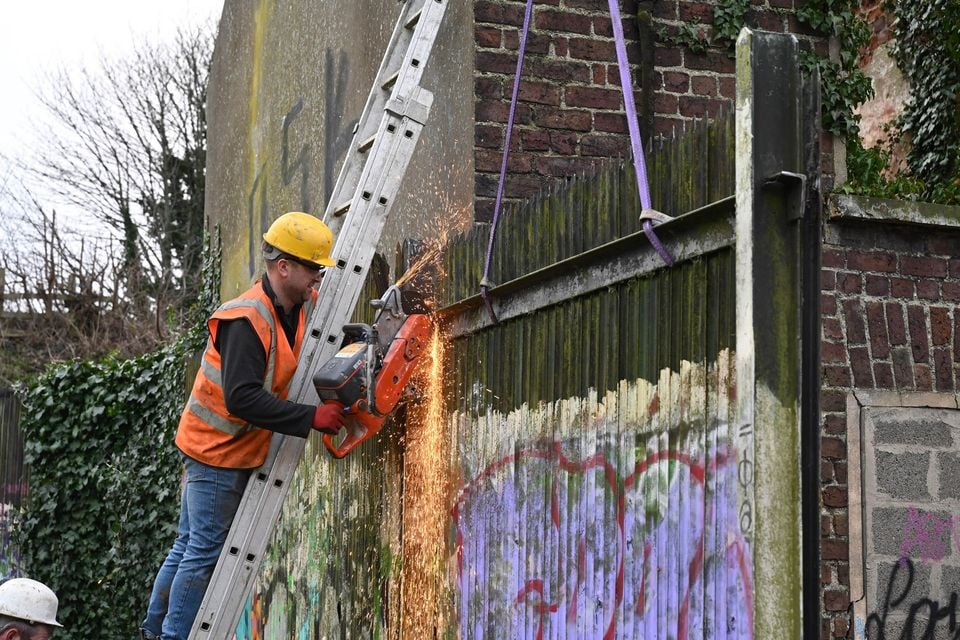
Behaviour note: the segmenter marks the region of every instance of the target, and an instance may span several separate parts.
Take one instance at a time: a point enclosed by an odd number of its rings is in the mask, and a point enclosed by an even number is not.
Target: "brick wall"
[[[960,315],[955,308],[960,299],[960,250],[960,230],[938,229],[858,222],[828,225],[822,260],[822,421],[821,458],[823,626],[823,638],[849,637],[848,501],[845,397],[851,389],[953,392],[960,388]]]
[[[531,196],[557,180],[585,170],[602,158],[629,155],[630,144],[622,103],[614,43],[607,0],[536,0],[520,88],[505,191],[507,201]],[[682,23],[698,23],[709,37],[716,1],[658,0],[622,0],[621,5],[628,56],[631,61],[642,135],[669,134],[686,121],[716,115],[724,104],[732,108],[735,88],[732,46],[722,42],[701,54],[669,42]],[[475,96],[475,220],[490,221],[493,211],[525,4],[524,0],[476,0],[474,4],[476,55]],[[794,5],[804,0],[755,0],[745,20],[752,27],[770,31],[798,33],[805,45],[826,53],[826,43],[797,22]],[[832,162],[829,138],[822,143],[826,164]]]

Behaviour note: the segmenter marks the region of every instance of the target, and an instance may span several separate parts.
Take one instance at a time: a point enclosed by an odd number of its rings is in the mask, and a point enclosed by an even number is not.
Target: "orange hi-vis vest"
[[[260,339],[267,357],[263,389],[282,400],[286,398],[289,384],[295,372],[305,330],[306,321],[317,298],[316,292],[301,308],[295,341],[292,349],[285,336],[273,303],[258,280],[251,288],[236,298],[222,305],[208,320],[209,337],[190,396],[181,416],[175,442],[181,451],[192,458],[210,466],[242,469],[259,467],[265,460],[272,435],[271,431],[254,426],[231,414],[226,408],[221,375],[221,357],[213,342],[220,321],[244,318],[248,320]]]

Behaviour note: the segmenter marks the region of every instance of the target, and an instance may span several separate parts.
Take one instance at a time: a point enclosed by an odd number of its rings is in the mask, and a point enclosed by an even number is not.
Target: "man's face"
[[[287,287],[287,294],[295,301],[301,303],[308,301],[311,297],[311,290],[315,288],[320,282],[323,276],[323,269],[315,269],[294,261],[288,261],[286,271],[287,275],[285,279]]]
[[[0,640],[49,640],[52,636],[52,632],[51,628],[43,624],[32,626],[32,632],[30,625],[11,625],[0,630]]]

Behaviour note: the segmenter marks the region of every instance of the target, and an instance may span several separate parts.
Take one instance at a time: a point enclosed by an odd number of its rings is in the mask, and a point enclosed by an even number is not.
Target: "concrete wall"
[[[821,509],[823,637],[885,637],[900,637],[899,627],[910,626],[916,638],[922,636],[930,619],[938,637],[948,632],[949,620],[934,615],[956,605],[951,596],[960,597],[952,568],[957,551],[952,525],[960,520],[960,506],[956,493],[956,446],[959,441],[956,389],[960,389],[960,269],[960,208],[839,196],[832,201],[825,231],[822,265],[822,412]],[[914,578],[909,586],[905,579],[912,571]],[[891,584],[893,598],[886,598]]]
[[[395,0],[348,0],[284,3],[267,0],[226,0],[214,53],[209,92],[209,121],[206,217],[209,229],[219,225],[223,241],[223,296],[229,297],[246,288],[262,269],[259,253],[260,236],[272,220],[288,210],[302,210],[321,216],[362,109],[400,9]],[[436,235],[436,220],[469,217],[473,189],[471,81],[473,68],[472,17],[464,3],[451,2],[422,84],[436,94],[433,110],[379,247],[389,255],[400,240]]]

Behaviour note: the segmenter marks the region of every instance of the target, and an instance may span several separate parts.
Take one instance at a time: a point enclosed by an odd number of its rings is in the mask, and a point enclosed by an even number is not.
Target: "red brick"
[[[701,2],[688,2],[681,0],[678,4],[679,16],[679,20],[683,22],[693,23],[712,24],[713,20],[714,6]]]
[[[613,37],[612,22],[609,17],[601,16],[595,16],[593,19],[593,31],[595,35],[606,37]],[[637,20],[629,18],[623,18],[621,19],[624,36],[627,40],[635,41],[639,39],[639,33],[637,27]]]
[[[874,387],[870,357],[866,347],[850,347],[848,351],[850,361],[855,387],[867,389]]]
[[[654,134],[670,137],[681,131],[686,121],[682,119],[662,116],[659,115],[654,121]]]
[[[847,428],[845,414],[832,413],[826,415],[824,419],[824,431],[829,434],[834,435],[841,435],[846,433]]]
[[[564,102],[567,107],[583,107],[599,109],[616,110],[621,110],[621,92],[617,90],[592,87],[568,86],[564,88]]]
[[[821,294],[821,313],[825,315],[835,315],[837,312],[837,305],[836,296],[833,294]]]
[[[905,275],[910,275],[928,277],[944,277],[947,275],[948,265],[946,259],[921,256],[901,256],[901,273]]]
[[[837,535],[845,536],[848,535],[848,517],[846,513],[842,512],[834,515],[834,529]],[[841,584],[849,584],[848,570],[847,572],[844,567],[840,567],[838,574],[838,579]]]
[[[478,124],[474,126],[475,136],[475,146],[490,148],[502,148],[504,137],[504,128],[501,126],[485,124]]]
[[[918,280],[916,284],[917,292],[917,297],[926,300],[937,301],[941,300],[939,282],[940,281],[928,279]]]
[[[960,283],[952,282],[942,282],[942,297],[944,301],[960,302]]]
[[[526,77],[533,78],[556,80],[566,82],[574,82],[585,83],[590,82],[592,77],[590,66],[584,63],[570,60],[558,60],[541,57],[533,57],[524,63],[524,73]]]
[[[475,67],[477,71],[514,75],[517,62],[517,58],[516,54],[499,51],[477,51],[475,58]]]
[[[495,200],[491,198],[476,198],[474,204],[474,219],[478,222],[488,222],[492,221],[495,205]]]
[[[575,153],[577,143],[579,138],[578,134],[572,132],[552,130],[549,133],[551,149],[556,153],[563,155],[571,155]]]
[[[676,20],[678,16],[678,11],[677,2],[657,2],[653,3],[653,17],[674,20]]]
[[[873,367],[875,383],[876,388],[881,389],[895,389],[893,370],[891,363],[882,362],[880,363],[874,363]]]
[[[568,32],[574,33],[587,34],[591,33],[591,21],[590,17],[582,14],[577,14],[565,11],[553,10],[540,10],[536,15],[534,22],[538,29]]]
[[[508,198],[521,198],[537,194],[543,187],[542,178],[531,174],[512,175],[508,174],[505,181],[504,192]],[[477,196],[488,197],[495,197],[499,178],[499,173],[475,173],[475,192]]]
[[[475,103],[475,118],[476,122],[492,122],[507,123],[509,116],[509,104],[505,102],[497,100],[480,100]],[[530,124],[531,121],[532,111],[529,105],[518,104],[515,113],[515,124]]]
[[[501,99],[503,95],[502,91],[503,81],[502,77],[498,76],[479,76],[474,78],[475,90],[475,96],[482,98]]]
[[[821,411],[828,412],[834,411],[839,412],[845,412],[846,408],[846,394],[841,391],[822,390],[820,395],[821,399]]]
[[[537,129],[527,130],[514,131],[511,147],[520,148],[524,151],[540,152],[550,150],[549,137],[549,131]]]
[[[829,437],[823,437],[821,440],[821,456],[827,458],[842,459],[846,459],[847,452],[846,449],[846,443],[841,439]]]
[[[735,64],[733,59],[725,53],[711,51],[702,54],[688,53],[684,58],[685,66],[690,69],[732,74],[735,70]]]
[[[625,136],[607,135],[593,135],[589,134],[583,136],[580,141],[580,152],[583,156],[594,157],[610,157],[626,155],[630,148],[630,142],[629,138]]]
[[[823,338],[842,339],[843,337],[843,328],[838,318],[824,318],[822,323],[823,329]]]
[[[825,539],[821,541],[821,558],[824,560],[846,560],[849,555],[848,543],[846,541],[829,539]]]
[[[665,71],[662,75],[662,85],[665,90],[674,93],[685,93],[689,90],[690,84],[690,77],[685,73],[669,71]]]
[[[487,0],[477,0],[474,4],[474,14],[475,22],[488,22],[502,24],[504,20],[503,11],[503,6]],[[522,26],[522,19],[520,23]]]
[[[847,617],[839,616],[832,619],[832,637],[838,639],[845,639],[850,637],[850,622]],[[782,1],[780,0],[771,0],[771,3],[775,1]]]
[[[866,336],[865,325],[863,320],[864,314],[859,299],[844,299],[842,303],[846,330],[846,341],[848,345],[864,344],[866,341]]]
[[[866,302],[867,320],[867,324],[870,337],[871,353],[874,358],[886,358],[889,354],[889,342],[883,304],[880,302]]]
[[[475,28],[475,41],[477,45],[482,48],[500,48],[502,39],[501,32],[499,28],[488,26],[477,25]]]
[[[736,95],[736,82],[734,78],[728,77],[719,77],[719,92],[722,97],[733,100]]]
[[[521,81],[518,90],[518,100],[528,102],[559,106],[560,102],[560,88],[556,85],[541,82],[527,81]]]
[[[847,267],[862,271],[883,272],[891,273],[896,271],[896,255],[888,252],[851,250],[847,252]]]
[[[836,273],[835,271],[823,269],[821,272],[821,290],[826,291],[831,291],[835,289],[837,280]]]
[[[769,11],[753,11],[750,16],[752,24],[756,25],[759,29],[772,32],[783,32],[785,28],[783,17],[779,14]]]
[[[905,347],[897,347],[892,352],[892,357],[895,381],[898,389],[908,389],[914,387],[914,379],[912,361],[909,350]]]
[[[525,45],[525,54],[549,54],[552,39],[549,35],[543,34],[529,33]],[[520,38],[520,33],[516,30],[504,30],[503,35],[503,47],[508,50],[519,50]]]
[[[889,302],[885,304],[888,332],[890,344],[895,345],[903,345],[907,344],[907,340],[904,319],[904,309],[901,304],[894,302]]]
[[[846,611],[850,604],[849,596],[845,591],[837,590],[824,590],[824,608],[828,611]]]
[[[956,278],[960,278],[960,259],[950,259],[949,262],[949,268],[950,276]]]
[[[682,65],[683,56],[682,51],[678,48],[663,48],[657,47],[654,53],[654,63],[657,68],[670,67],[677,67]]]
[[[848,367],[844,365],[823,366],[823,381],[825,385],[833,387],[840,387],[849,388],[851,385],[851,375]]]
[[[907,309],[910,335],[910,343],[912,350],[913,359],[915,363],[924,363],[928,361],[929,354],[928,349],[929,333],[928,333],[926,317],[923,307],[916,305],[909,305]]]
[[[680,112],[683,116],[702,118],[709,116],[714,117],[718,116],[726,101],[717,99],[706,98],[697,96],[685,96],[680,96]]]
[[[821,256],[821,262],[822,266],[830,268],[842,268],[846,266],[846,257],[844,251],[841,249],[823,249]]]
[[[952,330],[952,325],[950,315],[950,309],[943,307],[930,307],[931,339],[933,345],[944,345],[950,342]]]
[[[621,113],[596,112],[594,115],[594,130],[599,131],[617,133],[628,133],[628,128],[625,114]]]
[[[847,483],[847,474],[848,466],[846,462],[836,462],[834,466],[834,473],[838,483],[845,486]]]
[[[933,356],[935,368],[936,389],[939,391],[953,391],[954,387],[952,364],[950,352],[949,348],[940,348],[934,350]]]
[[[877,296],[885,296],[889,295],[890,285],[889,279],[885,277],[872,275],[867,274],[866,277],[866,283],[865,290],[868,295]]]
[[[502,162],[502,154],[499,150],[481,149],[475,149],[475,169],[479,172],[499,172]],[[508,171],[512,173],[530,173],[532,166],[532,159],[529,154],[515,153],[511,153],[508,158],[507,165]]]
[[[846,350],[843,343],[838,343],[823,341],[821,348],[821,358],[824,363],[846,363]]]
[[[821,575],[821,583],[825,585],[833,583],[833,577],[834,573],[833,568],[829,563],[822,563],[820,567]],[[825,537],[832,535],[832,517],[821,513],[821,532]]]
[[[907,298],[914,298],[914,283],[912,280],[898,277],[891,277],[891,293],[894,297]]]
[[[822,484],[830,484],[834,482],[834,465],[831,461],[821,460],[820,463],[820,479]]]
[[[678,113],[679,105],[679,100],[677,96],[672,94],[658,93],[654,96],[653,104],[654,110],[657,114],[674,114]]]
[[[542,175],[558,177],[570,177],[584,172],[590,169],[594,166],[593,161],[579,157],[568,157],[542,156],[535,159],[535,169],[538,174]]]
[[[847,293],[860,293],[862,288],[861,276],[859,273],[847,272],[837,272],[837,289],[842,292]]]
[[[550,107],[539,107],[534,115],[533,120],[537,125],[549,128],[582,131],[588,131],[591,129],[592,119],[591,115],[588,111],[564,109],[558,109]]]
[[[931,368],[928,364],[914,364],[914,376],[916,389],[920,391],[933,391],[933,378]]]
[[[604,41],[582,38],[569,38],[569,53],[572,58],[587,60],[604,61],[608,61],[612,62],[617,60],[615,46],[612,41]]]
[[[711,97],[717,97],[717,79],[713,76],[691,76],[691,84],[692,92],[697,95]]]
[[[566,58],[569,52],[569,42],[567,38],[556,36],[553,38],[554,56],[561,58]]]
[[[598,63],[592,65],[591,69],[592,71],[592,80],[594,85],[602,85],[606,84],[607,73],[605,64]]]

